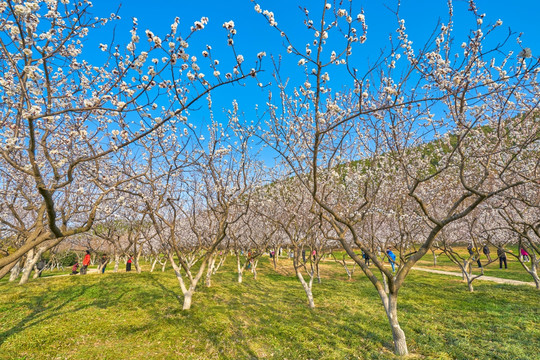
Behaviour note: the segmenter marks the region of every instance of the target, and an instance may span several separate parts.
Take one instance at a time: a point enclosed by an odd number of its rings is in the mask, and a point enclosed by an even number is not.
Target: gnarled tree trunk
[[[29,279],[34,266],[38,261],[45,250],[46,249],[45,247],[41,247],[36,251],[33,249],[28,253],[27,260],[22,273],[21,279],[19,282],[20,285],[27,283]]]

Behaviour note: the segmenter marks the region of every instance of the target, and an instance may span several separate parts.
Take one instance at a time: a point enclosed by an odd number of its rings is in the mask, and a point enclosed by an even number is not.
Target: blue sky
[[[254,4],[248,0],[221,1],[215,0],[183,1],[166,0],[99,0],[94,3],[93,13],[105,15],[115,11],[121,4],[120,14],[123,19],[116,23],[116,38],[128,37],[132,17],[138,17],[141,30],[150,29],[157,34],[165,34],[176,16],[181,20],[179,28],[186,34],[193,22],[204,16],[209,17],[209,23],[204,31],[200,32],[196,38],[201,46],[211,43],[218,57],[230,57],[230,52],[225,44],[227,31],[221,27],[225,21],[234,20],[238,32],[235,42],[238,51],[244,55],[246,60],[254,59],[257,52],[264,50],[269,54],[277,55],[285,53],[279,33],[269,27],[261,16],[253,10]],[[503,20],[503,26],[498,31],[501,36],[506,34],[508,28],[515,32],[523,32],[523,46],[533,49],[533,55],[537,56],[540,49],[540,32],[537,21],[540,10],[540,1],[530,0],[511,2],[500,0],[481,0],[476,2],[479,11],[486,14],[485,23],[493,23],[499,19]],[[388,45],[388,35],[396,29],[396,18],[384,5],[394,9],[396,1],[354,1],[354,6],[357,11],[364,9],[368,26],[368,40],[360,49],[357,61],[367,61],[376,57],[380,49]],[[448,17],[447,0],[403,0],[400,11],[401,17],[405,19],[410,38],[416,46],[422,44],[434,29],[439,19],[445,23]],[[267,0],[260,2],[262,8],[273,11],[280,26],[296,39],[302,49],[305,39],[314,39],[304,30],[303,15],[298,6],[306,6],[315,14],[324,1]],[[468,11],[468,1],[454,1],[455,31],[465,40],[469,29],[476,28],[475,20]],[[236,89],[243,108],[254,101],[248,101],[244,105],[244,94],[248,100],[255,94],[252,88],[248,90]],[[292,58],[284,66],[284,70],[293,74],[297,71],[296,59]],[[266,61],[267,73],[271,72],[270,61]],[[112,26],[108,25],[105,31],[111,31]],[[98,42],[104,40],[101,34]],[[231,91],[224,91],[229,96]]]
[[[248,0],[223,1],[211,0],[187,1],[161,0],[95,0],[93,12],[97,15],[107,16],[121,5],[120,14],[122,20],[116,23],[116,39],[126,44],[129,35],[132,17],[138,18],[140,30],[151,29],[157,36],[166,34],[176,15],[180,18],[179,30],[186,35],[194,22],[204,16],[209,17],[209,23],[204,30],[196,35],[196,42],[191,41],[190,50],[200,54],[206,44],[211,44],[217,57],[222,60],[223,73],[230,71],[233,56],[226,44],[226,31],[221,27],[225,21],[234,20],[238,33],[234,41],[237,52],[243,54],[249,67],[249,61],[254,62],[257,53],[264,50],[269,55],[286,54],[282,39],[277,31],[268,26],[263,17],[254,11],[254,3]],[[497,41],[507,35],[509,29],[517,33],[522,32],[523,46],[531,48],[534,56],[539,56],[540,42],[537,18],[540,13],[540,0],[526,0],[513,3],[501,0],[480,0],[476,2],[479,13],[487,13],[483,24],[492,24],[501,19],[503,24],[491,40]],[[395,34],[397,19],[388,8],[394,9],[397,1],[364,0],[354,2],[353,15],[363,9],[369,29],[367,42],[355,50],[355,67],[361,68],[376,58],[382,48],[388,47],[388,34]],[[416,47],[422,45],[436,27],[438,21],[447,22],[448,18],[447,0],[402,0],[400,15],[405,20],[410,39]],[[313,35],[305,30],[303,13],[298,6],[307,7],[314,16],[319,12],[325,1],[266,0],[259,3],[261,7],[274,12],[279,26],[293,38],[300,49],[304,48],[305,43],[313,40]],[[249,82],[244,86],[237,86],[217,91],[213,97],[215,115],[219,117],[223,108],[230,108],[231,100],[236,99],[249,121],[255,117],[255,103],[262,107],[267,98],[268,89],[261,89]],[[470,30],[476,28],[476,20],[468,10],[468,1],[454,1],[454,23],[456,44],[466,41]],[[288,55],[282,65],[282,74],[301,84],[305,79],[296,63],[299,59]],[[86,50],[91,57],[93,52],[99,53],[98,42],[108,42],[113,26],[109,25],[96,36],[90,37]],[[269,81],[272,70],[269,56],[264,63],[266,72],[259,78],[263,83]],[[190,121],[203,124],[209,119],[207,114],[200,112],[194,114]],[[331,86],[335,89],[346,84],[340,83],[341,77],[332,77]],[[520,47],[514,41],[508,44],[506,50],[520,51]]]

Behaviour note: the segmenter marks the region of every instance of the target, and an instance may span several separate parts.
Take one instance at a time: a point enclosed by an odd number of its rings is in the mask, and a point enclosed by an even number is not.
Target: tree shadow
[[[97,298],[91,298],[88,302],[77,305],[76,301],[86,293],[100,286],[100,284],[88,284],[80,283],[62,289],[29,298],[24,304],[19,304],[33,310],[11,328],[0,333],[0,347],[10,337],[24,331],[45,321],[53,319],[69,313],[70,314],[93,307],[97,307],[103,309],[112,306],[122,299],[125,294],[124,292],[113,298],[110,292]],[[51,307],[46,305],[59,303]],[[75,306],[67,308],[70,304],[75,304]]]
[[[159,287],[162,291],[175,299],[178,303],[181,308],[183,305],[183,297],[172,290],[168,288],[155,277],[157,276],[149,276],[149,277],[153,283]]]
[[[18,323],[0,334],[0,346],[10,337],[36,325],[42,322],[56,317],[62,314],[61,310],[76,299],[84,294],[87,290],[95,285],[88,287],[72,286],[61,291],[56,291],[53,293],[48,293],[38,296],[29,299],[25,305],[29,308],[32,308],[32,312],[19,321]],[[62,301],[60,303],[52,308],[45,306],[46,303],[54,303],[58,301]],[[40,316],[45,313],[49,314],[40,318]]]

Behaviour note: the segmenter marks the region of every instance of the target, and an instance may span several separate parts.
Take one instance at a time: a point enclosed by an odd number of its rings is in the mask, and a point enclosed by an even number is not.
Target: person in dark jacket
[[[504,263],[505,269],[507,269],[507,262],[506,253],[502,246],[499,246],[497,250],[497,254],[499,258],[500,269],[502,269],[503,261]]]
[[[362,256],[364,260],[366,265],[369,266],[370,264],[370,258],[368,254],[363,251],[362,252]]]
[[[106,254],[103,254],[101,260],[101,266],[102,266],[101,271],[102,275],[104,273],[108,262],[108,258],[107,258]]]
[[[485,246],[484,244],[483,251],[484,255],[485,255],[490,263],[492,260],[490,254],[490,250],[488,244],[486,244]]]
[[[38,271],[38,277],[41,277],[42,272],[45,267],[45,260],[44,262],[41,258],[40,260],[37,264],[36,266]]]

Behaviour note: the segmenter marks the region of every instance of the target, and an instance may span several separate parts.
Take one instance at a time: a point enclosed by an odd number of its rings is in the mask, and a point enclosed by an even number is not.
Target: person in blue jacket
[[[389,247],[388,249],[387,247],[386,253],[387,255],[392,268],[392,272],[395,272],[395,264],[396,256]]]

